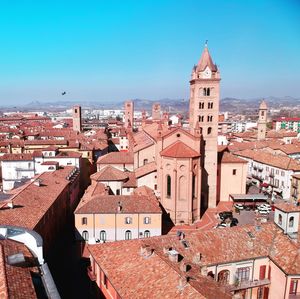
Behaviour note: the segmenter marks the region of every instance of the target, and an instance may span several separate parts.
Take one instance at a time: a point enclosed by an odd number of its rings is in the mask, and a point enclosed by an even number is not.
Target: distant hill
[[[6,109],[11,110],[23,110],[27,111],[31,110],[40,110],[53,111],[69,109],[76,104],[80,104],[85,109],[123,109],[124,102],[118,102],[104,101],[100,102],[94,101],[73,101],[62,101],[46,102],[34,101],[24,105],[12,106],[1,106],[2,110]],[[151,111],[153,103],[160,103],[162,111],[168,111],[171,113],[175,113],[179,112],[183,113],[187,113],[189,108],[189,100],[185,99],[172,99],[166,98],[156,101],[145,99],[134,99],[135,110],[142,110]],[[257,111],[262,98],[244,99],[229,97],[221,99],[220,106],[220,111],[223,112],[227,111],[235,113],[245,113],[245,114]],[[290,96],[280,97],[270,96],[264,98],[269,108],[278,109],[300,109],[300,98],[295,98]]]

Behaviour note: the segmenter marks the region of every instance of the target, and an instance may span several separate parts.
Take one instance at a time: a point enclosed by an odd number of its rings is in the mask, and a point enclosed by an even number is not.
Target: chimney
[[[150,246],[146,245],[142,245],[140,248],[140,252],[141,256],[144,256],[142,257],[146,258],[150,257],[153,253],[154,251]]]
[[[202,258],[202,254],[200,253],[196,253],[193,258],[193,262],[196,264],[200,264]]]
[[[175,263],[179,262],[178,261],[179,254],[176,250],[172,249],[174,250],[170,250],[169,253],[169,260]]]
[[[35,185],[39,187],[40,186],[41,186],[42,179],[41,181],[41,179],[37,179],[32,183]]]
[[[118,207],[117,208],[118,212],[121,212],[122,210],[122,206],[121,202],[118,202]]]

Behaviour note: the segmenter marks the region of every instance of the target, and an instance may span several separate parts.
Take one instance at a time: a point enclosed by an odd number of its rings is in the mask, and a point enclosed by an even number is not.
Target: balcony
[[[230,285],[230,291],[234,291],[246,289],[252,288],[259,287],[270,284],[270,280],[268,279],[261,279],[263,280],[246,281],[242,281],[237,283],[233,285]]]

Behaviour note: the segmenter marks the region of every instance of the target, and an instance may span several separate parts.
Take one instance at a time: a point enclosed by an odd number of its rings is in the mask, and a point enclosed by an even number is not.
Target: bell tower
[[[268,109],[265,101],[263,100],[260,105],[259,108],[259,117],[257,127],[258,131],[257,132],[257,139],[260,140],[264,140],[266,137],[267,119],[267,109]]]
[[[81,106],[77,105],[75,106],[74,106],[72,111],[73,125],[73,130],[77,132],[81,132],[82,128],[81,110]]]
[[[213,62],[206,43],[204,50],[198,64],[193,67],[190,83],[190,96],[189,119],[189,125],[192,132],[194,128],[199,127],[203,137],[202,158],[202,183],[201,206],[201,210],[202,214],[208,207],[216,207],[217,191],[217,148],[218,126],[219,105],[220,93],[220,74],[218,68]]]

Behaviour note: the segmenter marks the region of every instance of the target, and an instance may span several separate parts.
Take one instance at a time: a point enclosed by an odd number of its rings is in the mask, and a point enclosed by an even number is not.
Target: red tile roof
[[[112,166],[106,166],[98,172],[95,173],[90,176],[91,180],[98,181],[123,181],[128,179],[128,175],[124,172]]]
[[[118,208],[119,202],[122,207],[120,213],[162,213],[161,209],[160,209],[158,200],[153,198],[141,195],[117,195],[119,196],[111,195],[101,195],[99,196],[95,196],[85,204],[78,209],[76,209],[76,214],[102,213],[118,213]]]
[[[217,71],[217,68],[215,64],[214,64],[210,55],[207,47],[205,47],[200,59],[197,66],[197,71],[204,71],[207,66],[209,67],[211,71]]]
[[[170,145],[166,148],[160,152],[161,156],[171,157],[180,158],[191,158],[198,157],[201,155],[200,154],[182,142],[180,141],[176,141],[176,142]]]
[[[39,274],[38,265],[35,258],[27,247],[21,243],[14,241],[5,239],[7,240],[0,240],[0,288],[1,298],[32,299],[38,298],[37,294],[36,294],[32,279],[31,272]],[[27,261],[25,265],[21,266],[13,265],[9,265],[7,261],[7,257],[18,253],[22,253]]]
[[[0,209],[0,224],[6,225],[21,226],[33,230],[39,223],[45,214],[70,182],[67,177],[74,169],[74,167],[68,166],[52,172],[46,172],[41,174],[34,179],[41,179],[41,185],[37,186],[34,182],[30,182],[20,189],[21,190],[10,199],[13,201],[14,208],[10,209]]]
[[[155,171],[157,171],[157,167],[155,162],[154,161],[149,163],[148,163],[136,169],[135,170],[135,174],[136,178],[139,178]]]
[[[29,161],[33,160],[33,158],[32,154],[4,154],[1,158],[1,160],[6,161],[20,161],[24,160],[25,161]]]
[[[98,164],[133,164],[133,153],[131,152],[112,152],[98,158],[97,163]]]
[[[287,212],[300,212],[300,206],[295,205],[292,203],[288,202],[285,202],[281,203],[275,204],[275,208],[276,208],[282,211]]]
[[[224,152],[221,160],[221,163],[249,163],[246,160],[239,158],[236,156],[228,152]]]

